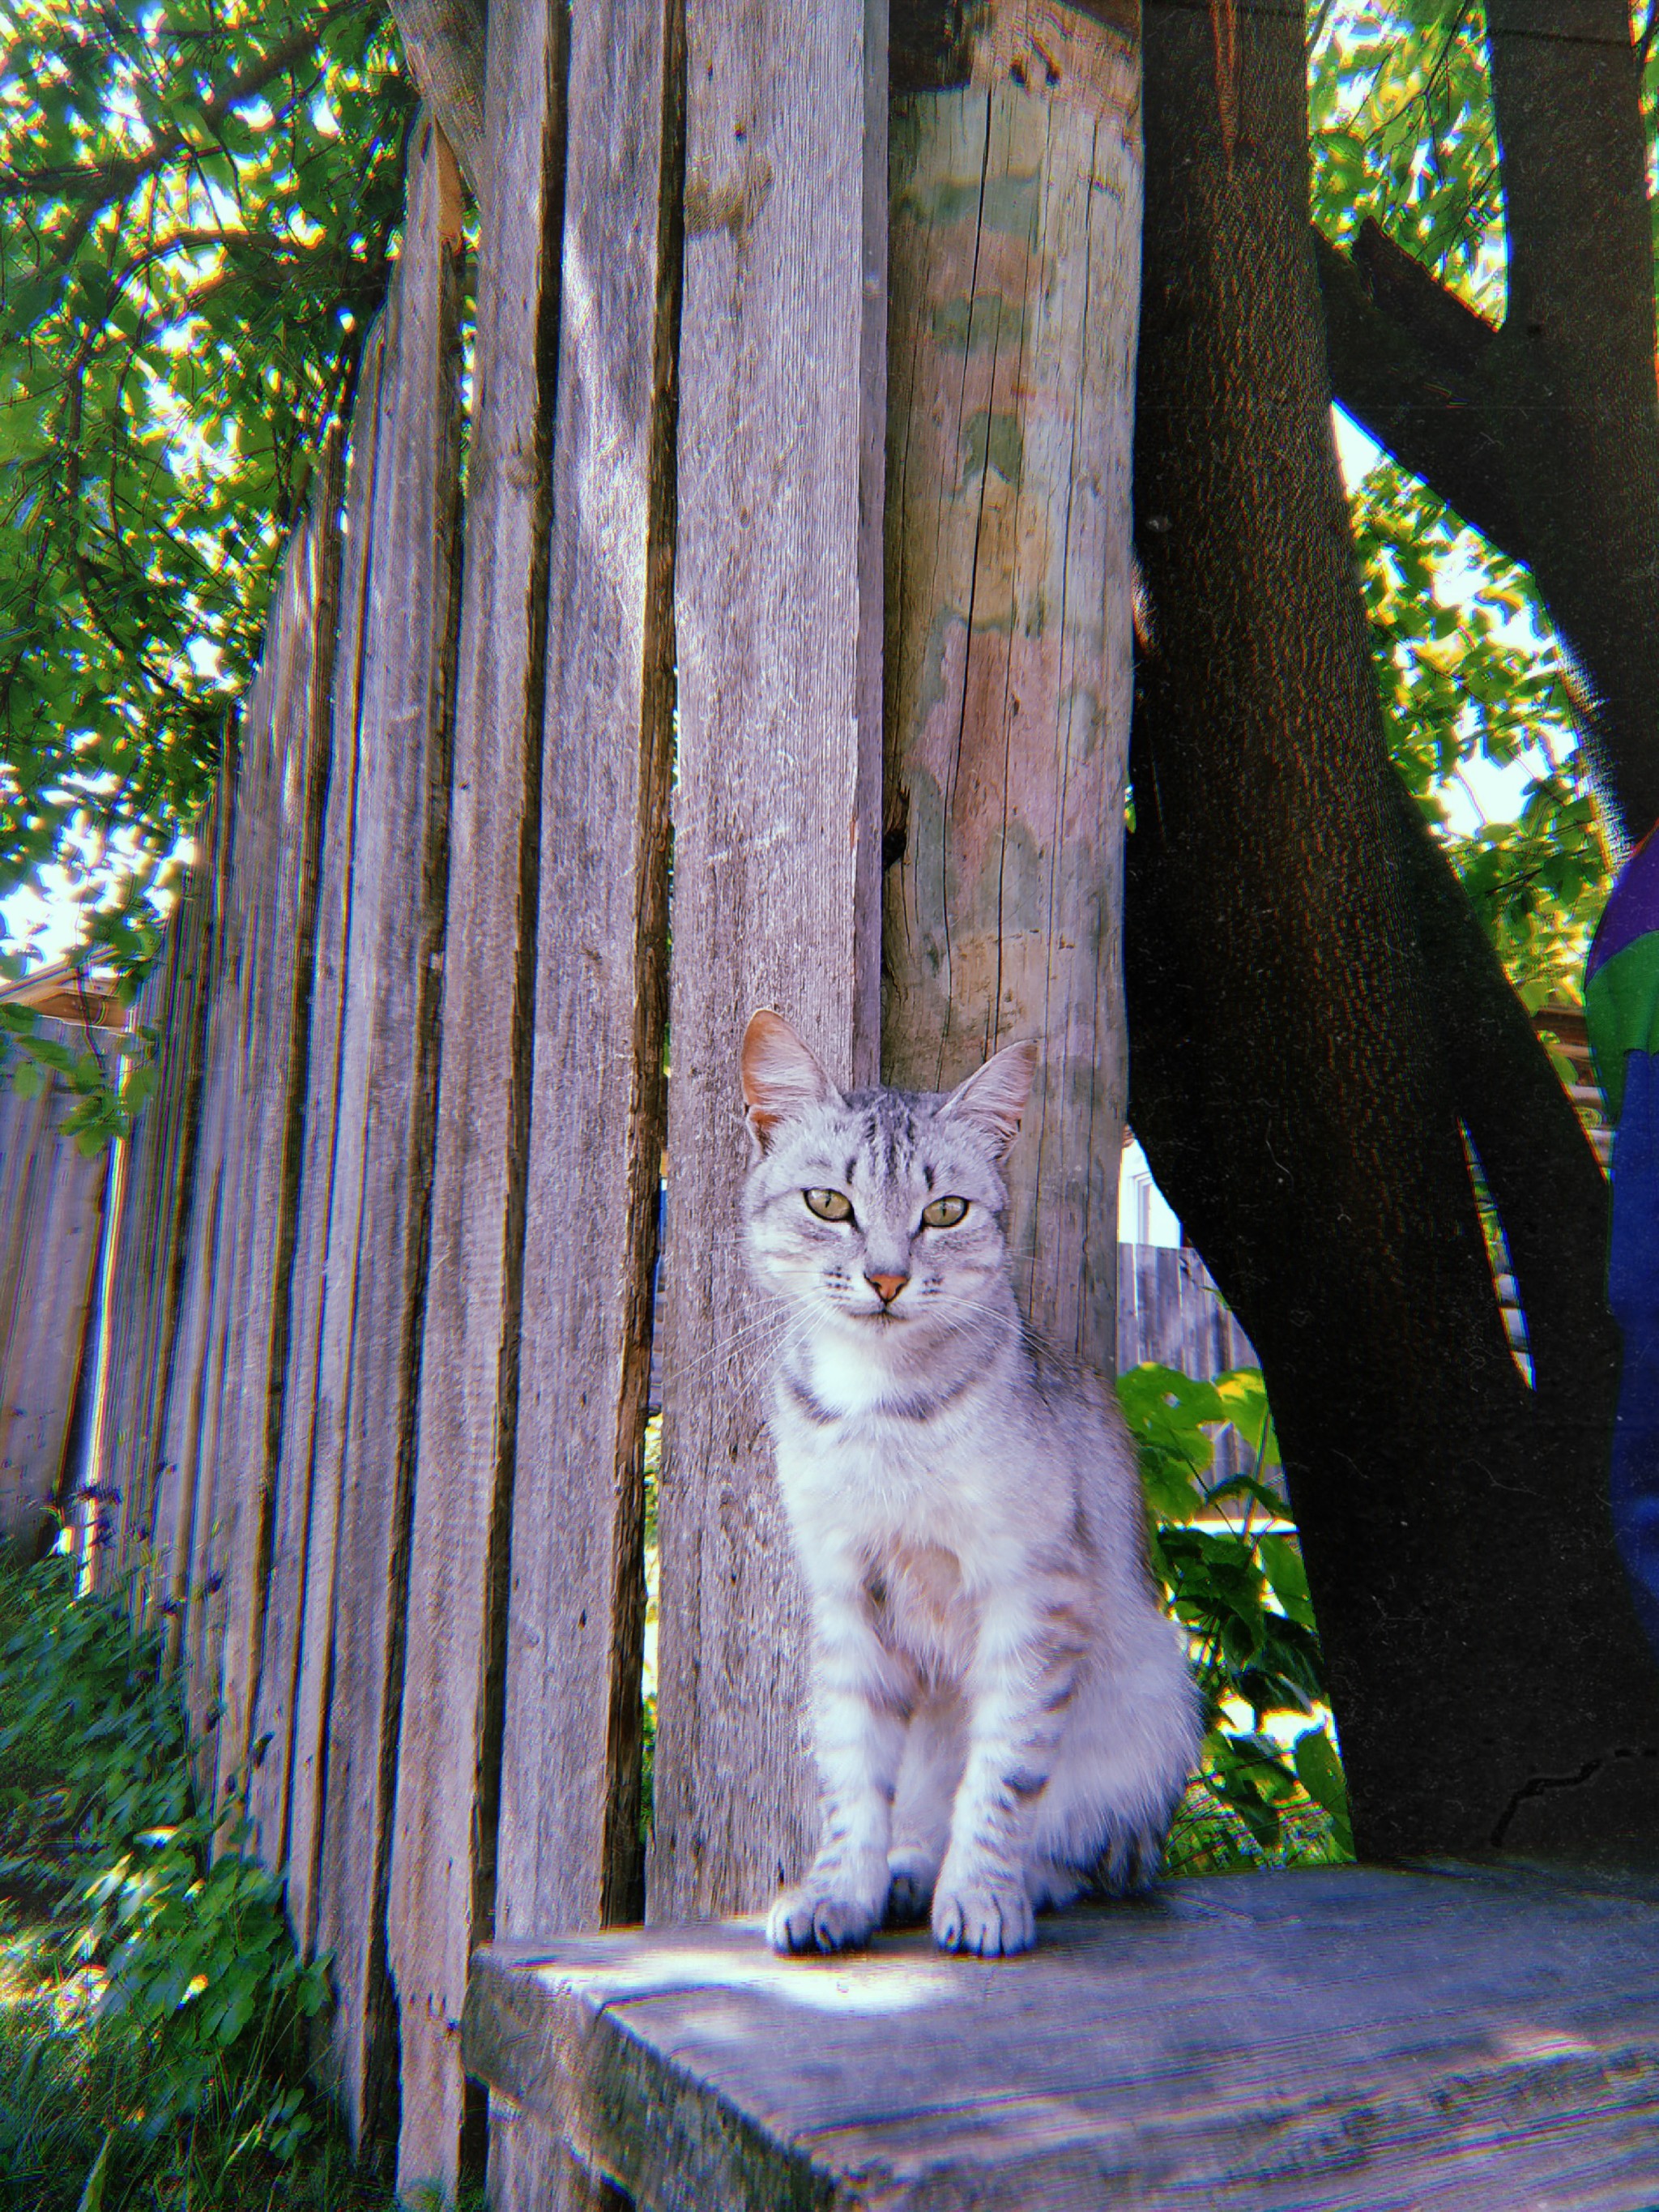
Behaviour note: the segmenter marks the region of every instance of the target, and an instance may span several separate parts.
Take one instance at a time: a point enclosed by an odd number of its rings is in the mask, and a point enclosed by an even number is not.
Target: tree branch
[[[414,81],[447,138],[475,198],[480,198],[485,151],[484,116],[486,0],[391,0],[391,7]]]
[[[84,203],[84,221],[116,200],[125,198],[137,184],[182,154],[198,150],[191,129],[181,125],[158,137],[143,154],[101,161],[27,170],[0,169],[0,199],[58,197]],[[195,126],[213,131],[234,110],[314,50],[325,29],[368,4],[367,0],[336,0],[310,24],[248,64],[203,103]]]
[[[1497,333],[1368,220],[1350,258],[1315,229],[1315,250],[1325,308],[1328,356],[1334,397],[1401,465],[1426,482],[1471,526],[1510,558],[1529,566],[1530,550],[1526,530],[1508,491],[1503,449],[1486,419],[1477,373]]]

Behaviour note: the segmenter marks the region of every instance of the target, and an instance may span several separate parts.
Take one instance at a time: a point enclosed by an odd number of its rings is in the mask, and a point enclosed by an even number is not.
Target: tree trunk
[[[1280,9],[1241,1],[1235,9],[1151,6],[1146,21],[1147,213],[1136,460],[1137,530],[1157,633],[1136,696],[1126,925],[1133,1122],[1160,1180],[1263,1358],[1324,1644],[1362,1849],[1372,1856],[1490,1846],[1583,1852],[1632,1846],[1654,1823],[1659,1692],[1612,1544],[1604,1488],[1611,1371],[1592,1285],[1599,1256],[1583,1137],[1532,1072],[1553,1080],[1448,869],[1403,805],[1384,746],[1334,445],[1308,194],[1301,23]],[[1459,1121],[1497,1158],[1530,1280],[1558,1279],[1534,1395],[1509,1355],[1485,1251]]]
[[[1014,1036],[1040,1038],[1043,1056],[1025,1133],[1011,1161],[1011,1239],[1029,1319],[1066,1349],[1109,1370],[1115,1350],[1116,1216],[1127,1071],[1119,937],[1124,788],[1131,697],[1130,458],[1140,204],[1138,28],[1133,9],[1001,0],[940,46],[937,9],[894,6],[888,421],[883,1069],[886,1081],[920,1090],[949,1089]]]

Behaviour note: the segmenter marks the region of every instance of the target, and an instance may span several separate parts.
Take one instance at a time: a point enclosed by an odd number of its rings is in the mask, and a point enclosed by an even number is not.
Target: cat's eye
[[[969,1201],[960,1196],[946,1195],[935,1200],[924,1209],[921,1217],[923,1225],[933,1228],[948,1228],[957,1225],[962,1221],[969,1209]]]
[[[843,1222],[852,1218],[853,1210],[850,1200],[842,1192],[828,1188],[808,1188],[803,1194],[807,1206],[817,1218],[829,1222]]]

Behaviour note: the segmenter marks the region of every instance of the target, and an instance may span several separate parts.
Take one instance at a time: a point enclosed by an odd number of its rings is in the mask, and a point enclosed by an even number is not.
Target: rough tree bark
[[[1546,12],[1533,0],[1492,0],[1486,11],[1508,246],[1509,297],[1502,329],[1493,329],[1369,222],[1349,257],[1317,240],[1335,396],[1384,446],[1501,549],[1528,565],[1585,683],[1598,778],[1616,823],[1638,837],[1659,816],[1659,386],[1656,386],[1654,258],[1638,64],[1626,0],[1561,0]]]
[[[1224,12],[1156,4],[1146,12],[1147,216],[1136,463],[1137,533],[1156,614],[1156,645],[1137,690],[1126,932],[1133,1121],[1158,1175],[1264,1359],[1329,1668],[1362,1848],[1373,1855],[1451,1849],[1632,1850],[1652,1827],[1659,1754],[1659,1684],[1636,1627],[1607,1521],[1605,1457],[1613,1369],[1598,1293],[1600,1181],[1577,1127],[1462,896],[1397,787],[1383,743],[1334,447],[1308,186],[1300,13],[1246,0]],[[1535,1314],[1538,1389],[1529,1392],[1506,1350],[1467,1168],[1460,1119],[1487,1165]]]

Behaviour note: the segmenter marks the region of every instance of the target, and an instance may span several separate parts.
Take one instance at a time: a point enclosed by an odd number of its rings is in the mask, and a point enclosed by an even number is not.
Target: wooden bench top
[[[1310,2212],[1646,2212],[1659,2205],[1659,1888],[1468,1868],[1403,1872],[1352,1867],[1173,1883],[1143,1904],[1082,1909],[1039,1923],[1039,1948],[1023,1960],[994,1963],[939,1955],[922,1933],[884,1936],[862,1956],[799,1961],[772,1957],[753,1922],[499,1944],[476,1955],[463,2027],[464,2062],[528,2139],[569,2147],[607,2204],[736,2212],[788,2207],[975,2209]]]

